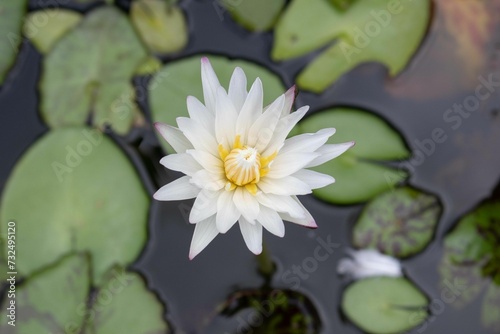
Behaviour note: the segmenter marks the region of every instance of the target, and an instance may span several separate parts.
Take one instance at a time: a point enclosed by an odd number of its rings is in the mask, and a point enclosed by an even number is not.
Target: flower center
[[[224,160],[224,167],[226,178],[234,184],[238,186],[244,186],[253,182],[257,183],[260,178],[261,160],[259,152],[255,149],[250,147],[244,147],[240,148],[235,148],[231,150]]]

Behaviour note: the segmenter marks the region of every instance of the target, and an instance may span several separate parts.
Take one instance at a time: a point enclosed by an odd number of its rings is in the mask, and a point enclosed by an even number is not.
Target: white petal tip
[[[249,249],[252,253],[256,255],[260,255],[262,252],[262,245],[259,245],[261,246],[256,248],[250,249],[249,247]]]
[[[190,261],[194,259],[198,254],[199,253],[190,252],[188,258],[189,256],[189,259]]]

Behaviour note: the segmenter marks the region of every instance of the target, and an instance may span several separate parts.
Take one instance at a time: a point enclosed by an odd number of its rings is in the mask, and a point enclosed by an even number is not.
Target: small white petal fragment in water
[[[391,256],[385,255],[373,249],[365,249],[361,250],[348,250],[347,252],[350,257],[341,259],[336,270],[339,274],[349,276],[356,280],[376,276],[400,277],[403,275],[401,265],[399,261]]]

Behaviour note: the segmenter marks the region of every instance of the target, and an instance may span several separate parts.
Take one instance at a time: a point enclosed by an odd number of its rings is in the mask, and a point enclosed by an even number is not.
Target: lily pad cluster
[[[496,332],[500,331],[500,200],[491,200],[484,203],[461,219],[450,233],[444,238],[444,254],[440,265],[441,283],[445,287],[447,283],[459,280],[462,288],[456,302],[452,303],[452,307],[461,308],[480,296],[482,292],[481,323],[487,328]]]
[[[158,0],[138,0],[131,3],[130,18],[115,6],[101,6],[84,16],[71,10],[61,9],[40,10],[29,15],[24,25],[24,35],[30,39],[40,52],[44,54],[42,75],[39,87],[41,95],[40,111],[45,122],[52,128],[84,125],[88,123],[100,128],[110,125],[114,131],[120,134],[127,134],[132,126],[144,124],[144,118],[137,105],[135,91],[131,81],[136,74],[151,74],[160,68],[159,61],[150,54],[168,54],[182,50],[186,46],[188,36],[184,13],[176,4]]]
[[[17,287],[17,298],[15,327],[10,324],[11,318],[5,316],[0,319],[0,328],[3,333],[93,333],[99,334],[112,333],[121,333],[140,334],[145,333],[158,334],[167,332],[168,328],[162,317],[163,309],[154,296],[147,290],[141,277],[135,273],[125,271],[119,267],[109,270],[102,285],[98,287],[92,287],[92,275],[88,257],[76,254],[66,256],[53,265],[37,273]],[[1,309],[7,309],[10,305],[6,298]]]

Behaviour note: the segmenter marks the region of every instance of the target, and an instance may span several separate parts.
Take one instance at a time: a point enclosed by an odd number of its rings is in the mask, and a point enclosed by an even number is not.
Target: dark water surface
[[[311,113],[335,106],[361,107],[382,116],[401,132],[414,154],[418,148],[415,142],[430,138],[434,128],[442,128],[448,137],[444,143],[436,145],[435,151],[414,168],[409,184],[438,195],[445,207],[433,241],[423,252],[402,262],[408,277],[432,299],[441,298],[437,268],[442,252],[442,238],[460,217],[490,195],[500,178],[500,94],[496,90],[456,131],[443,118],[443,113],[455,103],[462,103],[479,83],[472,82],[470,88],[447,93],[437,98],[405,97],[389,89],[386,69],[378,64],[364,64],[346,75],[321,95],[300,92],[296,106],[311,105]],[[176,333],[221,333],[239,325],[238,319],[214,318],[217,307],[235,290],[261,287],[265,280],[257,273],[256,257],[248,251],[237,228],[233,228],[225,235],[220,235],[193,261],[188,261],[188,250],[194,227],[187,223],[186,218],[191,202],[153,202],[149,219],[150,239],[142,254],[132,268],[143,274],[151,288],[166,305],[166,316]],[[351,246],[351,230],[363,205],[339,207],[321,202],[310,195],[301,198],[315,218],[319,228],[311,230],[287,223],[286,235],[282,240],[265,232],[264,239],[277,265],[277,272],[273,278],[272,287],[294,289],[306,295],[314,304],[321,319],[322,333],[361,333],[342,317],[339,307],[342,289],[348,283],[336,275],[336,266],[345,248]],[[0,92],[0,176],[2,189],[16,161],[35,140],[48,131],[39,116],[37,87],[41,68],[41,57],[29,42],[25,42],[14,67]],[[272,40],[272,33],[256,34],[249,33],[231,21],[228,15],[219,16],[212,1],[187,0],[181,3],[187,14],[191,34],[188,47],[180,54],[164,61],[201,53],[211,53],[246,59],[263,65],[279,75],[287,86],[291,86],[295,75],[307,63],[310,55],[282,63],[273,63],[269,57]],[[167,171],[157,163],[163,154],[151,128],[135,130],[126,138],[115,138],[135,163],[150,193],[179,175]],[[481,297],[458,312],[448,304],[415,333],[486,333],[480,326]],[[336,250],[304,279],[284,273],[313,255],[319,243],[318,238],[336,243]],[[430,71],[427,65],[429,50],[436,45],[431,32],[411,65],[401,77],[399,91],[406,92],[405,77]],[[497,36],[486,56],[488,60],[483,75],[498,71],[500,38]],[[43,8],[49,1],[32,1],[30,9]],[[144,91],[148,80],[136,79],[138,89]],[[435,74],[418,85],[432,87]],[[139,100],[140,104],[149,118],[146,100]],[[79,6],[84,12],[95,6]],[[128,1],[118,1],[126,10]],[[443,48],[442,52],[454,56],[450,51]]]

